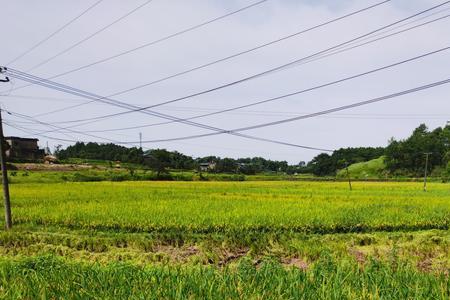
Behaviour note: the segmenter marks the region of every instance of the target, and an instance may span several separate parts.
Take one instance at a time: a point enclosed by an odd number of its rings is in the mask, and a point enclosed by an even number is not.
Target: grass
[[[312,269],[305,271],[295,268],[286,269],[276,263],[266,261],[257,266],[246,259],[233,268],[227,267],[221,270],[211,267],[139,267],[121,263],[104,266],[76,264],[49,257],[41,257],[16,261],[4,261],[0,263],[0,281],[6,284],[0,289],[0,297],[19,299],[143,299],[375,299],[385,298],[394,299],[445,299],[450,296],[450,287],[446,277],[417,273],[411,266],[401,262],[395,267],[374,261],[369,262],[363,270],[356,262],[343,261],[337,262],[325,255]]]
[[[305,182],[301,181],[191,182],[145,182],[97,182],[19,183],[11,185],[14,228],[11,232],[0,231],[0,298],[15,299],[266,299],[448,299],[450,295],[450,231],[450,190],[448,184],[430,183],[428,192],[423,192],[420,183],[380,182],[355,182],[353,191],[349,191],[346,182]]]
[[[405,171],[403,172],[399,171],[397,175],[391,174],[390,173],[384,161],[386,157],[382,156],[380,157],[366,162],[362,162],[353,164],[348,167],[350,176],[354,180],[384,180],[407,181],[419,181],[424,179],[418,178],[416,176],[409,174]],[[429,173],[429,180],[439,182],[448,182],[450,177],[450,161],[446,167],[436,167],[430,175]],[[339,180],[343,180],[347,178],[347,173],[345,169],[343,169],[338,171],[336,178]]]
[[[159,180],[172,181],[243,181],[247,178],[241,174],[203,174],[201,175],[192,171],[180,171],[176,170],[166,174],[162,174],[158,177],[156,173],[149,170],[121,169],[91,169],[89,170],[57,171],[10,171],[8,176],[11,184],[36,183],[43,183],[47,184],[69,182],[91,182],[110,181],[114,182],[129,181],[155,181]]]
[[[365,162],[357,163],[353,164],[348,167],[351,177],[355,179],[387,179],[387,172],[386,167],[384,161],[384,156],[381,157]],[[346,169],[338,171],[337,178],[346,178],[347,176]]]

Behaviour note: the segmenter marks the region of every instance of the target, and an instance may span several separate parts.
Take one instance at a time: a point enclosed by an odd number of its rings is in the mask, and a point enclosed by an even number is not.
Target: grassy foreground
[[[20,183],[10,186],[15,225],[11,232],[0,231],[0,298],[13,299],[309,299],[450,299],[450,233],[448,229],[450,218],[450,185],[431,183],[427,193],[422,192],[420,183],[355,183],[351,193],[345,183],[326,182],[110,182],[70,183],[47,184]]]
[[[140,267],[124,264],[114,264],[105,266],[70,263],[50,257],[42,257],[11,262],[0,262],[0,279],[3,285],[0,291],[1,298],[31,299],[84,299],[88,298],[103,299],[261,299],[378,299],[382,298],[395,299],[445,299],[450,296],[450,283],[444,275],[436,276],[429,274],[418,273],[408,265],[399,264],[396,268],[373,261],[362,268],[355,263],[343,262],[338,263],[329,258],[325,257],[308,272],[295,268],[286,269],[278,264],[267,261],[256,267],[248,261],[243,261],[235,267],[218,270],[212,267]]]

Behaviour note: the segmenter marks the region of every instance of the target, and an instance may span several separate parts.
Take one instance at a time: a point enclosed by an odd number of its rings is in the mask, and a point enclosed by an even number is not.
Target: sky
[[[2,44],[0,48],[0,65],[41,77],[47,78],[143,45],[257,2],[253,0],[154,0],[76,47],[37,68],[33,67],[89,36],[147,1],[143,0],[105,0],[38,47],[13,63],[9,62],[91,6],[96,0],[71,1],[67,0],[13,1],[0,0],[2,12]],[[97,65],[53,79],[58,82],[102,96],[106,96],[178,73],[255,47],[382,1],[350,0],[269,0],[251,8],[196,29]],[[181,119],[258,101],[306,89],[424,54],[450,45],[450,17],[407,32],[303,64],[298,64],[264,76],[212,92],[151,109]],[[441,3],[433,0],[393,0],[375,8],[269,46],[202,69],[117,96],[112,98],[137,106],[148,106],[203,91],[254,75],[334,46]],[[444,126],[450,118],[450,84],[441,86],[381,102],[326,115],[243,132],[250,135],[306,146],[329,149],[365,146],[386,146],[390,138],[404,139],[420,124],[425,123],[430,128]],[[264,104],[198,119],[194,121],[227,130],[285,119],[387,95],[449,78],[450,51],[444,51],[415,61],[345,82]],[[71,142],[57,140],[108,142],[112,140],[137,145],[140,132],[144,141],[179,137],[207,133],[212,131],[179,123],[175,123],[129,130],[91,132],[160,123],[163,119],[138,112],[134,112],[75,127],[70,131],[47,132],[45,138],[32,134],[53,130],[46,125],[32,122],[4,113],[5,135],[39,137],[41,147],[48,142],[51,149],[59,144],[67,147]],[[122,112],[124,109],[100,103],[91,103],[68,109],[64,109],[89,100],[40,86],[31,86],[15,90],[25,83],[15,78],[11,83],[0,83],[0,104],[5,110],[33,117],[41,122],[68,126],[63,122]],[[144,148],[166,148],[194,156],[248,157],[257,156],[296,163],[311,160],[319,151],[251,140],[236,136],[222,134],[203,138],[166,142],[144,142]],[[397,31],[447,15],[450,10],[450,3],[432,11]],[[21,127],[26,133],[10,126]]]

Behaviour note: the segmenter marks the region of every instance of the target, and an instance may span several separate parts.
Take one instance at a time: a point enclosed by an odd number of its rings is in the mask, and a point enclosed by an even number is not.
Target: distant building
[[[43,159],[45,155],[45,151],[43,149],[39,149],[38,144],[38,139],[31,138],[27,138],[13,137],[5,137],[5,140],[8,145],[6,151],[6,155],[7,159],[14,160],[38,160]]]
[[[214,171],[216,167],[216,163],[214,162],[209,162],[207,163],[200,163],[199,166],[199,170],[202,172]]]

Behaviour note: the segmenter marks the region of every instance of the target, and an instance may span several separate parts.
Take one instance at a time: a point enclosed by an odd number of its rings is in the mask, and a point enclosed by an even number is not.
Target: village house
[[[200,163],[199,166],[199,170],[202,172],[207,172],[214,171],[216,167],[216,163],[214,162],[210,162],[206,163]]]
[[[38,143],[38,139],[32,138],[25,138],[15,137],[9,136],[11,137],[5,137],[5,141],[7,144],[6,154],[6,158],[10,160],[38,160],[43,159],[45,155],[45,151],[43,149],[39,149]]]

